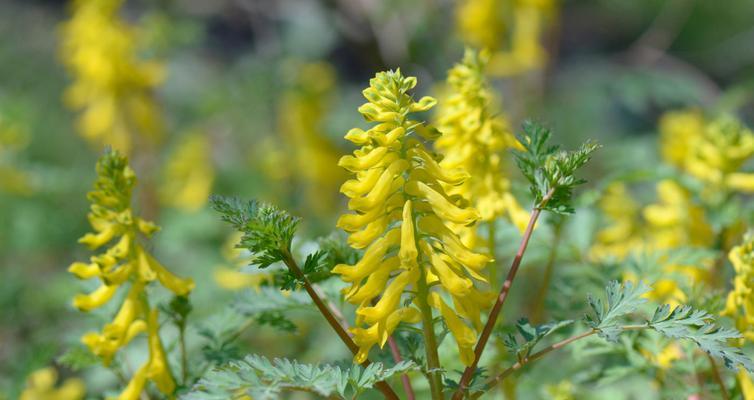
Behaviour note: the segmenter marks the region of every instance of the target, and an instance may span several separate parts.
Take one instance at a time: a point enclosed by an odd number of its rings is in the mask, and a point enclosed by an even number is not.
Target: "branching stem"
[[[543,198],[539,204],[533,209],[526,229],[523,235],[521,242],[499,294],[481,334],[475,348],[475,357],[473,362],[464,371],[457,390],[453,396],[453,400],[461,400],[475,371],[483,353],[498,317],[506,300],[527,247],[537,221],[542,210],[552,197],[554,193],[554,189],[550,189]]]
[[[286,265],[294,275],[303,285],[305,290],[308,294],[321,314],[322,314],[339,337],[354,355],[359,351],[358,347],[333,314],[328,305],[324,302],[300,268],[289,251],[285,251],[283,260]],[[386,399],[397,400],[399,399],[397,395],[389,385],[384,381],[380,381],[375,384],[376,388],[381,392]],[[371,363],[367,360],[361,365],[367,366]]]

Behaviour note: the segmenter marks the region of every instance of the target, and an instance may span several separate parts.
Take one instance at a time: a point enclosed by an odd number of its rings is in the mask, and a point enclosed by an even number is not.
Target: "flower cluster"
[[[148,237],[159,229],[156,225],[134,215],[131,206],[132,191],[136,183],[136,178],[125,157],[116,152],[108,151],[97,163],[97,179],[88,197],[92,204],[88,218],[94,232],[85,234],[79,241],[93,250],[106,246],[106,250],[91,257],[89,263],[75,261],[68,270],[81,279],[99,279],[100,287],[89,294],[76,294],[73,305],[83,311],[89,311],[102,306],[111,300],[120,288],[129,286],[119,310],[111,322],[105,325],[101,332],[89,332],[82,337],[82,342],[108,366],[118,351],[139,334],[147,332],[149,348],[149,359],[135,374],[127,387],[121,395],[120,399],[135,399],[139,397],[147,379],[153,381],[161,392],[170,394],[174,391],[175,385],[158,332],[160,327],[157,308],[150,306],[145,289],[148,284],[155,280],[178,296],[185,296],[195,287],[192,279],[183,279],[174,275],[156,260],[139,242],[140,234]]]
[[[744,341],[754,341],[754,286],[751,282],[754,282],[754,234],[750,232],[745,235],[741,244],[732,248],[728,256],[735,272],[732,289],[727,297],[725,308],[721,314],[729,316],[735,319],[736,327],[742,333]],[[754,384],[746,371],[740,370],[738,377],[745,398],[754,397]]]
[[[490,70],[492,74],[504,76],[518,74],[543,67],[547,59],[547,54],[541,43],[542,37],[554,17],[557,8],[555,0],[465,0],[458,3],[456,11],[457,28],[464,42],[477,48],[487,49],[491,51]]]
[[[211,191],[215,176],[215,171],[210,152],[211,146],[208,136],[200,132],[195,132],[185,137],[168,159],[163,172],[163,179],[160,188],[161,199],[165,204],[188,211],[196,211],[206,204]]]
[[[436,104],[435,99],[426,96],[415,102],[409,92],[416,84],[416,78],[405,77],[399,71],[379,72],[362,93],[368,102],[359,108],[359,112],[374,125],[369,130],[353,129],[346,134],[346,139],[360,146],[353,154],[342,157],[339,165],[354,173],[356,177],[342,184],[341,190],[349,199],[348,208],[357,213],[342,215],[337,225],[349,233],[348,243],[355,249],[366,249],[362,259],[352,265],[339,264],[332,270],[351,285],[345,292],[347,301],[358,305],[356,327],[351,330],[360,349],[355,359],[359,364],[366,359],[369,349],[376,344],[383,345],[400,322],[417,323],[420,317],[419,311],[411,303],[423,308],[429,305],[440,313],[457,343],[462,362],[468,366],[474,359],[473,347],[481,325],[480,312],[492,302],[489,293],[477,287],[477,283],[485,281],[484,270],[490,260],[487,256],[475,253],[462,243],[452,227],[458,225],[473,225],[480,217],[474,208],[456,205],[444,189],[445,185],[461,185],[468,177],[468,173],[460,169],[444,169],[422,141],[438,138],[439,132],[431,126],[409,118],[411,113],[428,110]],[[403,294],[411,294],[404,301]]]
[[[289,76],[294,76],[295,80],[284,93],[279,104],[278,126],[285,143],[286,153],[281,164],[275,168],[290,169],[288,177],[292,179],[300,179],[299,186],[303,187],[307,206],[319,215],[330,215],[334,210],[335,199],[327,194],[337,192],[337,187],[345,178],[343,170],[337,167],[339,152],[323,131],[326,112],[330,105],[336,82],[334,67],[326,63],[319,62],[294,66]]]
[[[123,0],[73,0],[72,6],[73,14],[71,19],[62,25],[61,59],[75,79],[65,94],[65,101],[71,108],[82,111],[78,124],[80,134],[93,144],[106,144],[126,153],[133,147],[133,136],[138,134],[151,141],[158,139],[162,132],[162,123],[151,91],[163,80],[164,73],[162,65],[155,62],[141,60],[138,54],[140,49],[136,30],[121,20],[118,14]]]
[[[27,379],[27,386],[21,394],[18,400],[80,400],[84,398],[86,390],[84,383],[81,379],[75,378],[66,379],[61,386],[57,388],[55,386],[58,379],[57,371],[51,367],[47,367],[34,371]]]
[[[665,160],[708,185],[708,192],[734,191],[754,192],[754,174],[740,171],[744,163],[754,155],[754,134],[737,120],[730,116],[722,116],[708,121],[698,110],[685,110],[667,113],[660,121],[661,141],[661,150]]]
[[[443,169],[462,169],[470,173],[470,178],[460,184],[443,184],[448,195],[461,197],[464,202],[471,204],[479,211],[482,221],[490,222],[504,215],[518,227],[520,231],[524,230],[529,219],[529,213],[520,206],[510,191],[510,182],[503,172],[503,153],[512,148],[520,148],[505,119],[493,110],[494,98],[484,75],[489,53],[484,51],[480,53],[467,49],[462,62],[451,69],[448,76],[449,96],[440,106],[436,121],[436,125],[443,134],[436,142],[436,147],[444,157],[440,163]],[[475,229],[466,229],[464,239],[468,236],[475,237]],[[465,242],[473,247],[475,240],[470,240]]]

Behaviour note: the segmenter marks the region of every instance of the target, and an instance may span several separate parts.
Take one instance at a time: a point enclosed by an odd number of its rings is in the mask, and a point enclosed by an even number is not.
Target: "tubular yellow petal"
[[[462,209],[449,202],[445,197],[422,182],[412,181],[408,181],[405,187],[406,192],[414,196],[426,198],[433,210],[441,219],[463,225],[471,225],[479,219],[478,211],[471,209]]]
[[[67,270],[81,279],[89,279],[100,275],[100,269],[98,265],[94,263],[89,264],[80,262],[73,262]]]
[[[345,182],[340,188],[340,192],[346,195],[347,197],[352,198],[366,194],[374,187],[384,170],[383,168],[373,168],[368,170],[364,174],[364,176],[357,179],[352,179]]]
[[[145,386],[147,377],[148,365],[145,364],[136,372],[129,383],[121,394],[116,398],[119,400],[138,400]]]
[[[368,247],[361,260],[354,265],[340,264],[335,266],[332,270],[333,273],[341,275],[341,279],[347,282],[357,282],[374,272],[381,264],[383,258],[391,246],[396,245],[400,238],[400,231],[397,229],[392,229],[384,236],[373,243]]]
[[[91,249],[95,249],[107,243],[114,237],[118,230],[116,224],[108,224],[103,230],[95,234],[93,233],[88,233],[79,239],[79,243],[86,245]]]
[[[418,157],[422,162],[424,167],[429,174],[438,180],[442,181],[451,185],[457,185],[462,183],[469,178],[469,174],[465,171],[461,169],[443,169],[424,149],[418,148],[414,148],[409,151],[409,155],[413,157]]]
[[[466,366],[471,365],[474,359],[473,347],[476,341],[476,333],[462,321],[450,307],[444,302],[439,294],[432,292],[428,300],[431,306],[439,310],[452,334],[456,341],[461,359],[462,363]]]
[[[354,129],[349,130],[345,136],[345,139],[350,141],[358,145],[364,145],[369,144],[370,138],[366,132],[361,129],[357,128],[352,128]]]
[[[726,179],[727,186],[732,189],[748,193],[754,192],[754,174],[748,173],[737,173],[739,172],[729,174]]]
[[[388,148],[384,147],[378,147],[373,149],[366,154],[357,157],[351,156],[343,156],[338,163],[338,165],[351,171],[358,171],[367,169],[376,165],[388,152]]]
[[[392,145],[401,138],[405,136],[405,128],[401,127],[397,127],[386,134],[382,135],[383,134],[375,135],[375,139],[380,146],[385,146],[387,147]]]
[[[402,216],[401,233],[401,242],[400,249],[398,254],[401,261],[401,265],[405,268],[410,268],[417,265],[418,252],[416,246],[416,241],[414,233],[414,223],[411,204],[411,200],[407,200],[404,205]]]
[[[184,296],[193,290],[195,286],[193,279],[189,278],[181,278],[173,274],[169,271],[150,255],[143,250],[141,254],[145,254],[148,263],[151,269],[156,275],[157,278],[162,285],[177,295]]]
[[[158,332],[159,328],[158,317],[158,313],[156,309],[152,309],[149,316],[148,327],[148,336],[150,356],[148,362],[147,377],[152,380],[160,391],[165,394],[172,394],[175,389],[175,382],[171,374],[167,359]]]
[[[355,290],[346,296],[346,300],[354,304],[358,304],[367,303],[381,294],[385,287],[390,275],[400,264],[398,259],[394,257],[391,257],[380,265],[376,271],[368,275],[366,282],[363,285],[355,287]]]
[[[117,286],[109,286],[104,284],[90,294],[78,294],[74,297],[73,304],[75,307],[82,311],[89,311],[99,307],[106,303],[110,300],[117,290]]]
[[[385,320],[389,314],[396,310],[401,298],[402,293],[406,286],[415,282],[419,275],[417,268],[401,272],[387,287],[383,295],[376,305],[372,307],[365,307],[357,310],[357,314],[363,317],[364,322],[368,324],[374,324]]]
[[[492,261],[488,256],[472,252],[459,240],[457,236],[447,228],[439,218],[431,215],[427,215],[420,218],[418,224],[419,229],[435,237],[442,244],[448,255],[464,266],[475,271],[479,271]]]
[[[119,267],[106,273],[102,274],[103,281],[110,285],[119,285],[126,281],[131,275],[134,269],[134,263],[128,262]]]
[[[473,286],[473,282],[469,279],[458,275],[437,252],[433,251],[425,242],[422,242],[422,248],[425,253],[430,255],[432,270],[438,277],[442,286],[451,294],[455,296],[463,296],[467,295]]]
[[[402,176],[395,177],[388,167],[382,174],[370,192],[365,196],[351,199],[348,203],[348,209],[365,212],[372,208],[377,206],[382,203],[393,193],[403,186],[404,180]]]

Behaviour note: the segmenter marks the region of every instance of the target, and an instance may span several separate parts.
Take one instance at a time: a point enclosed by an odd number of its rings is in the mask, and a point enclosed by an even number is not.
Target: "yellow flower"
[[[492,298],[474,283],[484,281],[483,270],[489,260],[486,256],[473,253],[449,227],[457,225],[473,225],[479,218],[478,211],[454,203],[444,188],[444,184],[462,184],[467,175],[463,170],[439,167],[437,159],[415,135],[430,140],[440,135],[437,130],[418,121],[409,119],[411,113],[429,110],[437,102],[428,96],[414,102],[409,91],[416,85],[416,78],[403,76],[399,70],[378,73],[363,94],[368,101],[358,109],[366,120],[375,124],[368,130],[353,129],[346,135],[347,139],[362,147],[342,158],[338,164],[355,174],[355,178],[343,184],[341,191],[350,198],[348,207],[356,213],[343,215],[338,222],[339,227],[349,232],[349,243],[352,247],[365,250],[363,257],[354,265],[337,265],[332,271],[352,285],[344,291],[347,301],[358,305],[356,325],[352,332],[360,350],[354,359],[358,364],[365,360],[371,347],[376,344],[382,346],[399,323],[417,323],[418,311],[407,303],[406,292],[429,286],[421,299],[414,298],[414,302],[428,303],[446,320],[456,341],[463,362],[469,364],[474,357],[469,352],[476,338],[479,311],[490,304]],[[444,300],[445,296],[453,301],[453,309]]]
[[[576,399],[575,393],[575,385],[571,382],[567,380],[564,380],[554,384],[545,385],[544,389],[547,394],[547,398],[551,400],[572,400]]]
[[[457,28],[464,43],[479,48],[487,49],[491,52],[490,71],[493,75],[503,76],[515,75],[543,67],[547,60],[547,54],[541,42],[549,26],[555,18],[557,5],[555,0],[464,0],[459,2],[456,11],[456,22]]]
[[[725,307],[721,314],[729,316],[735,319],[737,328],[743,335],[745,340],[754,340],[754,289],[752,291],[754,279],[754,237],[750,231],[745,236],[741,244],[732,248],[728,255],[735,272],[735,276],[733,282],[733,288],[728,295]]]
[[[164,203],[187,211],[196,211],[207,203],[213,184],[215,173],[211,155],[211,144],[207,135],[200,133],[191,133],[179,145],[168,160],[164,170],[162,184],[160,188],[161,197]]]
[[[55,389],[55,385],[58,378],[57,371],[51,367],[46,367],[32,373],[27,379],[27,386],[21,394],[18,400],[79,400],[84,398],[86,389],[83,381],[77,378],[71,378],[64,381],[61,387]]]
[[[754,174],[740,171],[745,162],[754,155],[754,134],[737,120],[730,116],[722,116],[708,122],[698,110],[667,112],[660,120],[661,148],[663,159],[702,181],[706,187],[702,194],[706,197],[719,196],[726,191],[754,193]]]
[[[79,294],[74,299],[74,305],[83,311],[88,311],[101,306],[110,301],[118,289],[130,283],[130,288],[112,322],[104,326],[101,332],[89,332],[83,336],[82,342],[107,365],[121,348],[125,346],[138,334],[147,332],[149,339],[150,360],[136,373],[119,398],[126,399],[135,399],[139,397],[146,381],[151,379],[164,394],[172,394],[175,387],[158,333],[157,311],[149,306],[145,286],[155,280],[178,296],[186,296],[194,287],[194,281],[175,276],[152,257],[140,243],[140,236],[148,237],[159,229],[156,225],[133,215],[130,203],[136,178],[126,159],[117,152],[108,151],[97,163],[97,179],[88,197],[92,203],[88,217],[94,232],[87,234],[79,240],[94,250],[105,247],[104,251],[90,258],[90,263],[74,262],[68,270],[81,279],[100,279],[101,286],[90,294]]]
[[[297,179],[295,187],[302,187],[306,201],[302,202],[319,216],[330,216],[337,206],[337,200],[328,194],[335,194],[338,186],[345,177],[344,171],[336,166],[340,153],[324,129],[325,117],[332,104],[336,80],[336,73],[330,64],[323,62],[316,62],[290,66],[292,70],[287,75],[295,78],[284,93],[278,106],[279,110],[278,127],[287,151],[276,167],[290,170],[284,177]],[[298,193],[290,193],[295,199]]]
[[[714,240],[714,233],[707,221],[703,209],[692,201],[690,193],[675,181],[664,179],[657,184],[658,203],[652,204],[644,208],[643,213],[644,217],[647,221],[651,246],[656,249],[667,249],[685,246],[694,246],[703,247],[711,245]]]
[[[709,185],[719,188],[727,188],[735,191],[754,192],[754,174],[743,173],[739,171],[742,166],[754,153],[754,134],[738,121],[731,117],[720,117],[707,125],[686,163],[686,169],[691,174]]]
[[[643,237],[642,228],[639,222],[640,214],[639,206],[633,198],[623,183],[615,182],[607,186],[598,205],[609,224],[596,233],[595,242],[590,250],[590,257],[595,260],[603,260],[611,258],[623,260],[631,253],[643,249]]]
[[[436,142],[436,147],[444,156],[437,174],[443,171],[464,170],[471,176],[464,181],[462,175],[442,185],[449,196],[459,196],[464,203],[472,204],[479,212],[482,221],[490,222],[501,216],[505,216],[517,226],[520,231],[524,230],[529,219],[529,213],[522,208],[510,192],[510,182],[503,172],[504,155],[509,149],[521,147],[510,131],[507,121],[495,111],[493,94],[484,76],[488,56],[486,52],[477,53],[467,48],[462,62],[451,69],[448,75],[448,98],[442,102],[436,120],[437,127],[443,134]],[[459,233],[463,235],[466,244],[471,245],[476,242],[474,229],[459,229]],[[432,159],[427,154],[423,158]]]
[[[216,266],[213,276],[215,283],[221,288],[234,291],[250,288],[255,290],[259,290],[263,283],[273,281],[273,275],[263,270],[256,270],[253,272],[245,272],[239,271],[239,268],[249,265],[249,257],[243,256],[244,252],[235,245],[240,242],[243,235],[239,231],[228,237],[223,246],[221,254],[224,259],[231,266],[225,265]]]
[[[660,139],[660,149],[664,160],[669,163],[679,168],[684,168],[686,161],[690,156],[694,144],[698,141],[701,136],[705,126],[705,120],[702,114],[699,110],[692,109],[688,110],[666,112],[660,119],[659,123]]]
[[[126,153],[131,150],[134,135],[138,134],[148,141],[156,141],[162,133],[162,123],[151,91],[164,79],[163,65],[153,62],[141,60],[139,56],[140,49],[135,28],[126,24],[119,16],[122,0],[72,0],[72,17],[61,26],[61,59],[75,80],[65,93],[65,104],[81,112],[78,124],[80,134],[93,144],[106,144]]]

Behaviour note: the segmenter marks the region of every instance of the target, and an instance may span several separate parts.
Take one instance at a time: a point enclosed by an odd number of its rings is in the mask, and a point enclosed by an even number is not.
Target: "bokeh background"
[[[754,0],[636,0],[632,1],[394,0],[145,0],[111,1],[130,43],[109,34],[96,18],[82,23],[95,33],[69,28],[75,2],[44,0],[1,0],[0,5],[0,391],[10,399],[18,395],[29,372],[50,364],[105,316],[85,315],[71,307],[71,297],[85,286],[65,271],[70,263],[90,255],[76,240],[88,230],[86,194],[94,180],[94,163],[107,143],[121,147],[123,138],[106,137],[96,125],[118,125],[119,112],[136,121],[126,145],[141,183],[135,207],[164,227],[153,242],[154,253],[175,272],[198,281],[193,301],[197,323],[218,319],[238,291],[256,283],[238,274],[230,231],[205,204],[211,193],[263,199],[305,217],[302,236],[312,238],[332,232],[346,202],[337,191],[346,174],[335,165],[340,156],[353,150],[342,137],[352,127],[365,125],[355,108],[363,102],[360,93],[375,72],[398,67],[419,80],[417,95],[435,94],[448,69],[462,57],[464,46],[491,48],[491,78],[507,118],[515,128],[527,117],[544,121],[554,129],[556,141],[570,147],[589,137],[605,145],[586,174],[593,183],[630,170],[629,166],[657,164],[657,119],[666,110],[691,106],[736,113],[751,126],[754,116]],[[242,338],[245,348],[271,356],[294,356],[305,361],[349,358],[314,314],[299,315],[296,335],[261,326],[246,331]],[[75,85],[88,78],[97,80],[101,59],[132,53],[126,67],[144,69],[111,88],[111,96],[131,97],[130,107],[100,108],[85,116],[97,99],[77,100]],[[75,56],[78,47],[101,39],[103,48]],[[514,190],[526,200],[526,188],[513,170]],[[556,385],[560,379],[555,373],[545,382]],[[106,387],[111,376],[96,380]],[[578,238],[588,244],[590,231]]]

